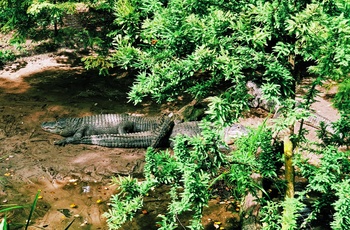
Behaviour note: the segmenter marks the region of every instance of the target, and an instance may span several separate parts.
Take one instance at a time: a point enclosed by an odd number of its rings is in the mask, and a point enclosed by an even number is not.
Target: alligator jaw
[[[68,130],[65,130],[65,126],[62,121],[50,121],[48,122],[43,122],[41,125],[41,127],[44,131],[52,133],[57,134],[64,136],[68,136],[72,134],[72,131]]]
[[[59,134],[61,130],[59,128],[57,125],[57,122],[44,122],[41,124],[41,128],[45,131],[52,133],[54,133]]]

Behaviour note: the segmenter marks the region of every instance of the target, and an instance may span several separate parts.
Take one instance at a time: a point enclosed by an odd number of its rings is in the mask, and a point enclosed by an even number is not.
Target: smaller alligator
[[[149,131],[154,131],[162,123],[162,119],[159,117],[151,117],[131,116],[124,114],[102,114],[98,115],[88,116],[77,118],[62,118],[55,121],[45,122],[41,124],[42,129],[48,132],[55,133],[67,138],[54,143],[58,145],[63,145],[67,144],[72,143],[81,139],[82,137],[87,136],[105,134],[121,134],[142,132]]]
[[[70,143],[77,144],[88,144],[114,148],[137,148],[158,147],[164,147],[173,146],[173,142],[169,143],[176,136],[180,134],[192,137],[201,134],[200,122],[196,121],[179,123],[174,125],[171,131],[171,124],[169,121],[165,120],[158,130],[153,131],[141,132],[137,133],[115,134],[105,134],[97,135],[85,136]],[[231,126],[224,129],[224,141],[228,144],[232,144],[234,139],[240,136],[248,134],[248,130],[242,125],[238,124],[235,124]]]
[[[200,127],[200,122],[198,121],[193,121],[189,122],[185,122],[181,123],[175,125],[170,136],[170,140],[172,140],[178,135],[185,135],[191,137],[198,135],[201,135],[202,130]],[[229,145],[233,144],[234,140],[235,139],[241,136],[246,135],[247,135],[249,131],[242,125],[238,123],[236,123],[232,125],[223,129],[223,139],[225,143]]]
[[[261,108],[267,111],[275,113],[275,115],[278,115],[278,112],[279,108],[277,104],[276,106],[276,103],[269,101],[263,98],[263,92],[260,86],[254,82],[250,81],[248,81],[246,85],[248,90],[248,93],[252,96],[252,100],[249,103],[250,107],[257,108]],[[310,116],[304,119],[304,123],[307,125],[317,129],[320,129],[320,123],[323,122],[326,126],[326,131],[329,133],[334,134],[335,130],[332,128],[332,122],[328,119],[321,115],[317,113],[311,113]],[[297,111],[300,112],[304,109],[298,108]],[[296,106],[297,106],[301,103],[299,102],[298,101]]]

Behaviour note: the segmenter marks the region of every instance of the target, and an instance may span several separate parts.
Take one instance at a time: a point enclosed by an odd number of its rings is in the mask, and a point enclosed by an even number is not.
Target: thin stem
[[[312,84],[312,86],[308,93],[306,101],[306,105],[307,105],[309,109],[310,106],[310,102],[313,96],[316,89],[316,86],[319,85],[320,80],[318,77]],[[297,138],[295,145],[296,147],[298,143],[299,143],[301,135],[302,135],[302,131],[304,123],[304,119],[301,119]]]

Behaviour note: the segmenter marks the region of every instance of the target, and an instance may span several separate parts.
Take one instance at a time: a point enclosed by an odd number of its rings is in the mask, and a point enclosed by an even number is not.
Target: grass
[[[30,222],[31,219],[34,211],[36,207],[37,202],[39,198],[40,193],[41,191],[39,190],[36,195],[34,200],[31,206],[29,207],[31,208],[30,211],[29,216],[28,216],[26,225],[25,230],[27,230],[29,226]],[[1,209],[0,208],[0,213],[2,212],[6,212],[5,213],[12,210],[24,208],[28,207],[28,205],[9,205],[11,206]],[[0,224],[0,230],[5,230],[9,229],[9,226],[7,222],[6,213],[1,223]]]

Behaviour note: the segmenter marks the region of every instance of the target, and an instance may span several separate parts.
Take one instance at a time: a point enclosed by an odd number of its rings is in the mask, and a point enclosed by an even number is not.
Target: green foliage
[[[173,229],[177,224],[177,217],[184,213],[192,210],[192,219],[190,223],[189,229],[203,229],[201,222],[202,213],[203,209],[207,204],[210,197],[210,189],[209,191],[210,182],[217,173],[220,168],[226,161],[224,157],[218,148],[220,142],[217,134],[210,130],[208,126],[203,125],[203,138],[199,137],[189,138],[185,136],[177,136],[175,144],[173,157],[166,152],[157,153],[150,148],[147,153],[147,166],[145,172],[146,178],[154,177],[157,181],[171,184],[170,194],[172,201],[169,206],[167,214],[164,215],[160,224],[162,229]],[[169,178],[164,180],[164,177]]]
[[[349,20],[349,15],[347,11],[349,8],[349,3],[346,1],[334,1],[334,4],[327,4],[324,2],[308,4],[304,10],[292,16],[288,23],[287,29],[291,32],[295,34],[298,39],[296,43],[296,52],[302,56],[306,60],[310,60],[317,61],[317,65],[311,66],[309,69],[311,73],[314,73],[320,76],[325,76],[327,75],[334,79],[343,78],[349,72],[348,64],[350,60],[350,54],[345,50],[348,50],[350,45],[348,37],[350,33]]]
[[[333,104],[336,108],[345,113],[348,114],[350,113],[350,79],[345,79],[344,81],[339,84],[338,91],[336,94],[334,99],[333,100]]]
[[[264,81],[266,87],[264,91],[275,101],[281,103],[282,99],[294,94],[293,86],[308,66],[312,73],[325,79],[329,77],[337,79],[348,74],[349,52],[349,24],[348,3],[344,1],[336,1],[332,4],[322,1],[293,3],[295,2],[266,1],[256,0],[249,3],[237,2],[216,2],[212,1],[198,2],[189,0],[183,1],[176,0],[168,1],[146,1],[118,0],[114,9],[118,28],[110,35],[115,37],[115,52],[112,59],[118,66],[137,69],[140,73],[129,95],[130,99],[136,103],[141,102],[144,97],[150,96],[157,101],[172,100],[179,94],[185,92],[198,98],[207,97],[215,88],[230,89],[230,93],[242,95],[240,91],[235,93],[236,89],[241,90],[243,83],[252,78]],[[244,108],[244,102],[237,97],[223,97],[226,103]]]
[[[87,30],[82,30],[84,31],[80,32],[78,36],[79,36],[83,44],[83,48],[85,51],[88,47],[92,50],[95,50],[97,46],[98,47],[102,47],[103,46],[103,42],[101,38],[97,37],[95,37]],[[89,65],[87,64],[86,63],[86,68],[89,69]],[[109,68],[113,67],[114,66],[110,64],[108,67]],[[105,60],[106,63],[109,60]],[[101,58],[99,57],[99,59],[103,59]],[[98,67],[93,67],[96,68]],[[100,74],[102,74],[101,72]]]
[[[88,5],[92,8],[98,10],[100,10],[106,12],[112,12],[113,7],[115,3],[115,0],[87,0],[85,1],[81,1]]]
[[[173,185],[170,193],[172,201],[167,214],[163,215],[160,223],[163,229],[176,229],[178,215],[189,210],[194,211],[190,229],[201,229],[199,222],[202,210],[210,196],[209,187],[213,186],[220,179],[232,189],[232,194],[240,198],[250,191],[256,191],[258,186],[250,176],[255,173],[260,173],[265,178],[282,183],[277,177],[277,170],[281,160],[277,146],[271,146],[271,137],[310,115],[310,106],[318,92],[315,87],[328,79],[342,79],[349,75],[350,51],[349,42],[350,14],[348,1],[276,1],[255,0],[247,2],[239,1],[201,1],[185,0],[153,1],[118,0],[114,8],[116,29],[109,34],[114,40],[115,51],[111,54],[111,62],[117,66],[136,70],[137,78],[128,96],[135,103],[139,103],[147,96],[158,102],[175,100],[179,95],[187,94],[200,99],[210,96],[207,116],[218,128],[238,119],[247,106],[249,99],[245,86],[248,80],[253,80],[262,84],[263,97],[279,106],[281,115],[272,130],[261,128],[236,143],[237,149],[227,158],[216,149],[220,139],[205,129],[202,137],[177,137],[173,155],[148,151],[146,171],[146,178]],[[322,194],[321,199],[314,204],[315,212],[320,211],[323,206],[333,204],[325,201],[335,202],[334,188],[328,186],[339,183],[338,179],[345,176],[338,161],[345,162],[346,156],[338,156],[327,148],[319,168],[306,163],[298,166],[303,176],[309,179],[310,184],[306,191],[316,191]],[[292,230],[297,228],[295,221],[302,206],[294,200],[287,199],[282,203],[268,205],[277,215],[283,208],[285,215],[265,217],[267,222],[277,220],[276,224],[283,224]],[[295,89],[300,79],[310,75],[312,81],[311,88],[306,95],[303,102],[296,106]],[[338,137],[348,141],[348,118],[344,115],[338,124]],[[293,142],[302,146],[305,133],[302,129]],[[330,138],[326,145],[344,145]],[[337,97],[339,103],[346,98],[346,93]],[[177,190],[181,185],[182,193]]]
[[[140,184],[151,184],[154,186],[166,184],[171,186],[169,193],[171,200],[166,214],[161,214],[159,224],[161,229],[176,229],[179,224],[182,225],[178,217],[184,214],[191,217],[190,224],[187,229],[203,229],[201,222],[203,208],[207,206],[213,190],[220,179],[227,187],[232,188],[232,194],[236,195],[238,199],[245,195],[249,191],[255,192],[256,188],[261,189],[251,177],[251,174],[260,170],[270,179],[277,177],[276,168],[273,164],[279,161],[272,157],[268,162],[268,157],[273,155],[274,150],[270,145],[271,132],[267,131],[264,125],[257,132],[253,132],[247,137],[237,140],[237,150],[228,156],[225,156],[220,150],[219,146],[223,145],[217,132],[213,131],[213,126],[204,122],[202,125],[202,135],[190,138],[189,137],[180,135],[176,137],[173,155],[166,151],[157,151],[151,148],[148,149],[146,155],[146,163],[144,171],[146,181],[139,183],[135,180],[120,183],[122,192],[112,198],[113,207],[106,215],[109,223],[112,222],[121,224],[132,217],[126,214],[133,213],[142,206],[139,189]],[[259,146],[263,149],[262,156],[264,156],[261,161],[256,161],[255,154]],[[130,203],[136,199],[138,203]],[[132,210],[126,208],[129,206],[132,206]],[[145,194],[146,190],[142,193]]]
[[[220,168],[226,161],[218,147],[219,143],[217,134],[210,130],[209,127],[203,126],[203,134],[204,138],[198,137],[191,138],[183,136],[178,136],[174,149],[173,155],[166,151],[162,151],[158,152],[151,148],[148,149],[146,155],[145,175],[146,181],[141,184],[149,184],[153,186],[161,184],[169,184],[171,188],[169,193],[171,198],[167,213],[162,216],[160,221],[161,229],[174,229],[178,224],[178,216],[184,213],[191,211],[192,218],[189,229],[203,229],[201,224],[202,210],[207,204],[210,197],[210,182],[217,173]],[[140,195],[144,195],[151,186],[144,186],[145,190],[140,190],[141,185],[135,180],[128,179],[127,181],[123,180],[119,183],[121,192],[112,198],[112,209],[105,215],[108,219],[109,226],[118,227],[127,220],[131,218],[131,214],[142,206]]]
[[[16,209],[20,209],[25,207],[26,206],[16,205],[11,205],[11,206],[4,208],[0,209],[0,212],[6,212]]]
[[[15,58],[15,56],[12,51],[8,50],[0,50],[0,67],[1,67],[7,63],[5,62],[13,61]]]
[[[105,1],[71,1],[49,0],[35,0],[17,1],[19,0],[3,1],[0,0],[0,31],[6,32],[13,31],[12,35],[11,43],[16,45],[24,43],[26,39],[30,39],[40,42],[48,42],[48,37],[50,43],[61,46],[74,46],[74,49],[83,45],[84,51],[89,48],[104,56],[112,43],[112,39],[106,36],[108,32],[114,29],[111,18],[113,17],[112,10],[115,0]],[[63,28],[63,20],[68,14],[76,14],[75,18],[81,19],[83,16],[87,19],[81,25],[69,27],[65,24]],[[82,7],[89,8],[89,13],[81,12]],[[80,26],[84,26],[86,30],[80,28]],[[112,69],[112,64],[107,67]],[[103,70],[101,74],[106,73]],[[67,17],[68,21],[71,18]]]
[[[305,190],[298,194],[297,198],[288,198],[283,201],[271,201],[265,190],[252,179],[253,173],[261,173],[263,180],[271,180],[280,191],[284,189],[283,182],[277,174],[282,161],[278,143],[271,147],[272,130],[263,125],[256,130],[251,131],[248,135],[235,141],[235,150],[227,156],[223,155],[217,148],[221,143],[218,135],[210,129],[208,124],[203,126],[202,137],[189,138],[185,136],[177,136],[173,155],[166,151],[159,151],[149,148],[146,155],[145,175],[146,181],[140,183],[135,180],[129,180],[120,184],[122,192],[112,199],[113,207],[106,216],[109,221],[113,220],[120,225],[126,221],[131,219],[136,210],[142,208],[142,197],[150,188],[163,184],[171,185],[169,193],[171,200],[166,213],[160,215],[160,229],[175,229],[182,224],[179,218],[182,214],[191,215],[189,229],[204,229],[200,223],[203,209],[208,203],[217,182],[221,180],[234,196],[238,200],[242,199],[249,191],[256,195],[257,190],[262,190],[266,196],[259,200],[262,206],[260,217],[264,229],[299,229],[318,217],[322,210],[334,208],[334,219],[332,223],[333,229],[344,229],[348,219],[348,187],[345,182],[349,181],[350,170],[349,153],[337,151],[333,146],[321,149],[322,157],[319,166],[312,165],[299,154],[296,155],[296,165],[301,176],[308,179],[309,183]],[[305,206],[304,201],[311,194],[317,194],[318,200],[313,198],[309,215],[306,219],[302,216]],[[315,146],[309,144],[307,149],[300,148],[304,152],[308,150],[316,154]]]
[[[331,224],[332,229],[347,229],[349,216],[349,176],[350,169],[349,152],[341,152],[330,146],[317,151],[321,154],[320,162],[317,166],[310,164],[309,159],[304,159],[301,154],[297,154],[295,159],[298,170],[302,177],[308,179],[308,185],[304,190],[297,194],[297,198],[287,198],[283,201],[278,202],[266,200],[262,204],[261,215],[261,222],[264,230],[283,229],[282,226],[287,229],[300,229],[310,225],[312,220],[319,220],[320,214],[324,219],[325,213],[333,214],[333,220]],[[306,212],[302,209],[306,208],[306,204],[311,205],[310,210]],[[314,148],[312,150],[314,154],[317,152]],[[300,216],[303,212],[307,216]],[[303,153],[307,150],[303,148]],[[308,199],[311,195],[313,199]],[[322,220],[325,222],[328,220]]]
[[[231,162],[231,166],[228,172],[225,176],[225,180],[232,186],[235,188],[233,191],[236,198],[237,199],[244,197],[247,191],[254,191],[255,185],[251,176],[253,172],[258,172],[259,167],[256,158],[255,154],[258,147],[257,143],[258,133],[256,136],[255,132],[251,132],[247,137],[244,137],[238,140],[236,143],[238,147],[237,151],[233,152],[229,161]]]
[[[297,219],[300,215],[300,211],[305,207],[305,204],[301,203],[300,200],[293,198],[286,197],[284,201],[282,203],[283,210],[282,223],[282,229],[285,230],[299,229],[299,227],[297,223]]]
[[[230,124],[236,122],[243,112],[248,110],[248,102],[250,98],[246,92],[246,88],[244,84],[238,84],[235,90],[231,89],[221,95],[221,97],[218,96],[206,98],[209,100],[208,108],[206,112],[208,119],[219,124],[221,128],[226,124]],[[237,100],[232,99],[237,97]]]
[[[306,206],[301,201],[301,196],[298,198],[287,198],[281,202],[267,201],[265,205],[261,208],[261,216],[262,230],[279,230],[283,229],[287,230],[300,229],[300,226],[298,226],[297,221],[300,216],[300,211]],[[281,216],[281,210],[284,210],[284,214]],[[282,222],[284,227],[282,229]]]
[[[111,39],[105,37],[108,32],[114,28],[111,22],[113,4],[115,0],[105,1],[71,1],[49,0],[28,0],[24,1],[13,0],[9,1],[0,1],[0,30],[5,33],[13,31],[12,35],[11,43],[16,45],[24,43],[26,39],[31,39],[40,42],[52,38],[56,45],[64,46],[72,42],[75,48],[83,46],[83,48],[92,47],[95,51],[97,45],[105,49],[111,45]],[[89,9],[91,17],[87,18],[88,21],[82,23],[85,25],[91,25],[92,28],[88,28],[89,32],[84,31],[80,32],[74,27],[62,27],[63,23],[63,18],[68,14],[79,14],[79,18],[87,15],[78,11],[81,6],[88,7],[92,7]],[[73,29],[74,33],[69,33]],[[97,20],[95,17],[99,17]]]
[[[36,207],[37,202],[41,191],[39,190],[36,195],[33,202],[30,206],[28,205],[12,205],[8,207],[0,209],[0,212],[7,212],[16,209],[20,209],[25,208],[29,206],[31,208],[30,211],[29,215],[26,222],[25,230],[27,230],[30,224],[31,219],[34,211]],[[6,214],[0,224],[0,229],[3,230],[9,229],[10,225],[10,224],[7,223],[7,221]]]
[[[6,215],[2,220],[2,222],[0,224],[0,229],[5,230],[9,229],[8,228],[6,217]]]
[[[149,180],[140,183],[135,179],[130,177],[125,177],[113,178],[113,182],[119,186],[120,191],[116,194],[111,197],[111,207],[104,215],[107,219],[107,223],[110,229],[117,229],[121,227],[125,222],[132,219],[136,211],[140,209],[143,205],[143,198],[146,194],[155,184],[153,181]]]
[[[321,123],[320,128],[321,128],[318,132],[318,136],[323,142],[324,147],[325,146],[329,146],[328,145],[349,147],[350,145],[350,115],[344,112],[341,113],[341,118],[332,124],[332,130],[335,132],[330,134],[327,130],[327,126],[323,123]]]
[[[108,75],[108,69],[112,67],[113,67],[113,65],[109,60],[104,57],[98,56],[87,56],[81,59],[84,62],[86,70],[87,69],[99,69],[99,74],[102,75]]]
[[[277,175],[278,165],[280,165],[282,160],[281,154],[276,147],[271,145],[272,133],[270,129],[268,129],[264,122],[257,130],[253,130],[246,136],[244,136],[235,141],[235,145],[237,146],[237,150],[233,151],[231,156],[229,157],[230,167],[229,171],[222,175],[226,183],[235,189],[232,190],[234,196],[238,199],[245,196],[248,190],[254,194],[255,194],[257,189],[261,190],[265,193],[264,189],[253,180],[252,174],[259,173],[264,179],[273,180],[277,180]]]
[[[256,142],[256,143],[260,148],[260,152],[258,160],[260,174],[266,179],[275,179],[278,177],[277,172],[279,170],[279,166],[282,165],[283,159],[282,160],[281,148],[280,143],[276,143],[272,146],[271,142],[273,135],[271,130],[269,129],[265,129],[260,134],[259,138]]]
[[[304,177],[309,179],[310,186],[309,184],[310,189],[323,193],[329,193],[333,186],[335,184],[343,180],[343,176],[349,173],[350,167],[350,162],[346,158],[348,155],[348,153],[339,152],[334,148],[327,148],[322,151],[323,157],[321,158],[321,162],[319,167],[310,165],[306,166],[300,165]]]
[[[271,201],[267,201],[265,205],[261,208],[260,215],[261,219],[262,227],[263,230],[274,230],[281,229],[281,216],[280,212],[281,206],[279,203]]]
[[[25,230],[27,230],[29,226],[31,218],[36,207],[37,202],[39,198],[40,192],[41,192],[40,189],[37,193],[31,206],[30,212],[28,218],[26,225]]]
[[[120,198],[116,195],[114,195],[111,199],[112,205],[108,212],[104,213],[104,217],[108,218],[107,219],[107,222],[109,229],[117,229],[121,227],[125,222],[130,220],[134,217],[135,212],[141,208],[143,204],[143,200],[140,196],[132,198],[133,199],[125,199]]]
[[[144,168],[144,173],[147,179],[149,180],[153,178],[156,178],[157,182],[160,183],[169,184],[174,183],[174,182],[179,180],[181,173],[181,171],[179,171],[179,167],[178,163],[175,158],[173,158],[169,152],[165,151],[159,152],[152,150],[148,149],[145,160],[147,163]]]
[[[329,210],[334,205],[334,220],[332,223],[332,229],[344,229],[346,225],[345,219],[348,218],[349,209],[347,204],[348,202],[348,197],[343,192],[347,192],[348,186],[345,185],[345,181],[349,180],[350,171],[349,152],[339,152],[336,148],[328,146],[327,148],[320,150],[322,157],[319,166],[315,166],[308,163],[307,159],[304,159],[299,156],[297,163],[297,165],[300,169],[301,174],[304,178],[308,178],[309,183],[305,191],[307,193],[318,193],[320,198],[312,203],[313,210],[306,221],[309,221],[317,218],[317,216],[324,208]]]
[[[179,95],[187,94],[200,99],[210,96],[207,117],[218,129],[237,120],[247,108],[249,99],[245,86],[248,79],[262,83],[264,98],[281,107],[281,115],[272,130],[262,127],[236,143],[237,149],[228,157],[221,153],[217,147],[223,144],[218,135],[210,129],[208,124],[203,127],[203,137],[178,137],[173,156],[168,152],[149,149],[146,156],[145,181],[141,183],[132,178],[119,179],[120,192],[112,198],[112,207],[106,215],[110,228],[114,229],[131,219],[135,212],[142,207],[143,197],[151,187],[161,184],[169,184],[171,200],[168,212],[161,217],[161,229],[175,229],[178,224],[178,216],[191,210],[192,220],[189,229],[201,229],[200,219],[202,211],[211,195],[210,189],[219,180],[224,181],[238,198],[258,187],[251,177],[252,173],[260,173],[264,178],[279,182],[276,172],[281,161],[277,146],[271,146],[271,137],[309,115],[309,107],[317,94],[315,86],[330,78],[340,80],[349,76],[350,50],[350,11],[349,2],[341,0],[325,1],[292,1],[262,0],[242,1],[146,0],[93,0],[84,2],[90,6],[105,13],[106,17],[114,15],[114,24],[107,26],[104,32],[100,34],[87,31],[77,33],[84,49],[90,49],[100,55],[87,56],[83,60],[87,68],[96,68],[105,76],[110,69],[117,66],[136,70],[137,78],[128,96],[135,103],[139,103],[147,96],[158,102],[175,100]],[[321,132],[325,151],[319,168],[303,161],[298,165],[303,176],[309,179],[308,192],[319,192],[322,198],[314,203],[314,213],[320,212],[322,207],[333,205],[335,213],[333,225],[336,230],[346,224],[347,200],[345,195],[348,189],[341,179],[348,180],[348,156],[332,149],[327,145],[349,145],[349,115],[348,79],[340,84],[339,92],[335,98],[335,106],[343,111],[341,119],[334,125],[335,135],[327,134],[324,126]],[[76,1],[0,0],[0,25],[3,31],[16,30],[14,43],[20,42],[39,27],[44,28],[61,23],[64,13],[75,13]],[[267,202],[268,216],[264,216],[270,230],[283,222],[295,228],[296,211],[300,206],[287,205],[293,200],[287,200],[283,203],[274,204]],[[295,107],[295,86],[301,78],[310,74],[313,82],[304,102]],[[11,54],[0,51],[0,63],[11,58]],[[282,208],[286,211],[285,220],[276,216]],[[295,143],[302,144],[302,130]],[[115,47],[108,56],[106,52],[111,46]],[[108,37],[101,39],[107,29]],[[268,222],[275,221],[276,225]]]
[[[27,11],[28,14],[32,16],[35,21],[36,24],[44,29],[50,25],[54,25],[55,27],[55,36],[57,36],[57,26],[58,24],[62,24],[63,15],[66,14],[72,14],[75,12],[76,6],[74,2],[66,2],[58,3],[54,0],[52,4],[49,0],[47,1],[42,1],[34,0],[32,4],[30,6]]]
[[[32,1],[30,0],[1,0],[0,3],[0,31],[4,32],[8,32],[14,30],[19,34],[22,35],[26,32],[28,31],[28,26],[29,28],[32,21],[31,18],[27,15],[26,11],[27,9],[30,5]]]
[[[338,199],[333,204],[335,211],[334,217],[334,221],[331,223],[332,229],[338,230],[348,228],[349,225],[350,227],[350,196],[349,198],[350,190],[350,179],[348,179],[340,182],[334,185],[334,189],[336,192],[335,196],[336,195]]]
[[[123,56],[123,50],[131,45],[135,45],[135,49],[137,54],[134,59],[127,62],[118,62],[116,58],[117,63],[124,66],[125,65],[143,70],[150,70],[149,76],[145,79],[144,74],[140,75],[139,83],[134,85],[134,89],[130,94],[130,98],[136,102],[140,101],[144,95],[154,95],[154,98],[159,101],[164,100],[161,95],[164,94],[172,94],[174,88],[181,90],[185,89],[198,97],[202,97],[207,94],[205,90],[217,86],[223,79],[231,77],[235,73],[240,74],[241,68],[236,59],[229,56],[232,51],[226,51],[224,46],[220,47],[212,46],[204,43],[202,39],[214,39],[224,34],[228,30],[234,16],[228,12],[218,11],[207,11],[209,15],[204,15],[207,20],[196,14],[191,13],[200,10],[189,7],[190,10],[185,10],[190,6],[189,2],[171,1],[164,7],[152,7],[158,11],[142,8],[146,13],[153,12],[154,15],[144,20],[139,33],[143,44],[140,46],[134,43],[135,39],[131,38],[129,34],[122,39],[127,44],[118,43],[116,56]],[[198,84],[190,79],[197,71],[202,72],[203,80]],[[216,71],[222,75],[215,78],[210,76],[210,71]],[[147,85],[143,92],[138,93],[138,85]],[[202,10],[209,5],[204,4]],[[217,28],[207,28],[209,25]],[[222,44],[229,44],[229,40]],[[219,63],[213,63],[216,59]],[[164,87],[157,87],[161,84]],[[215,43],[220,44],[220,40]]]

